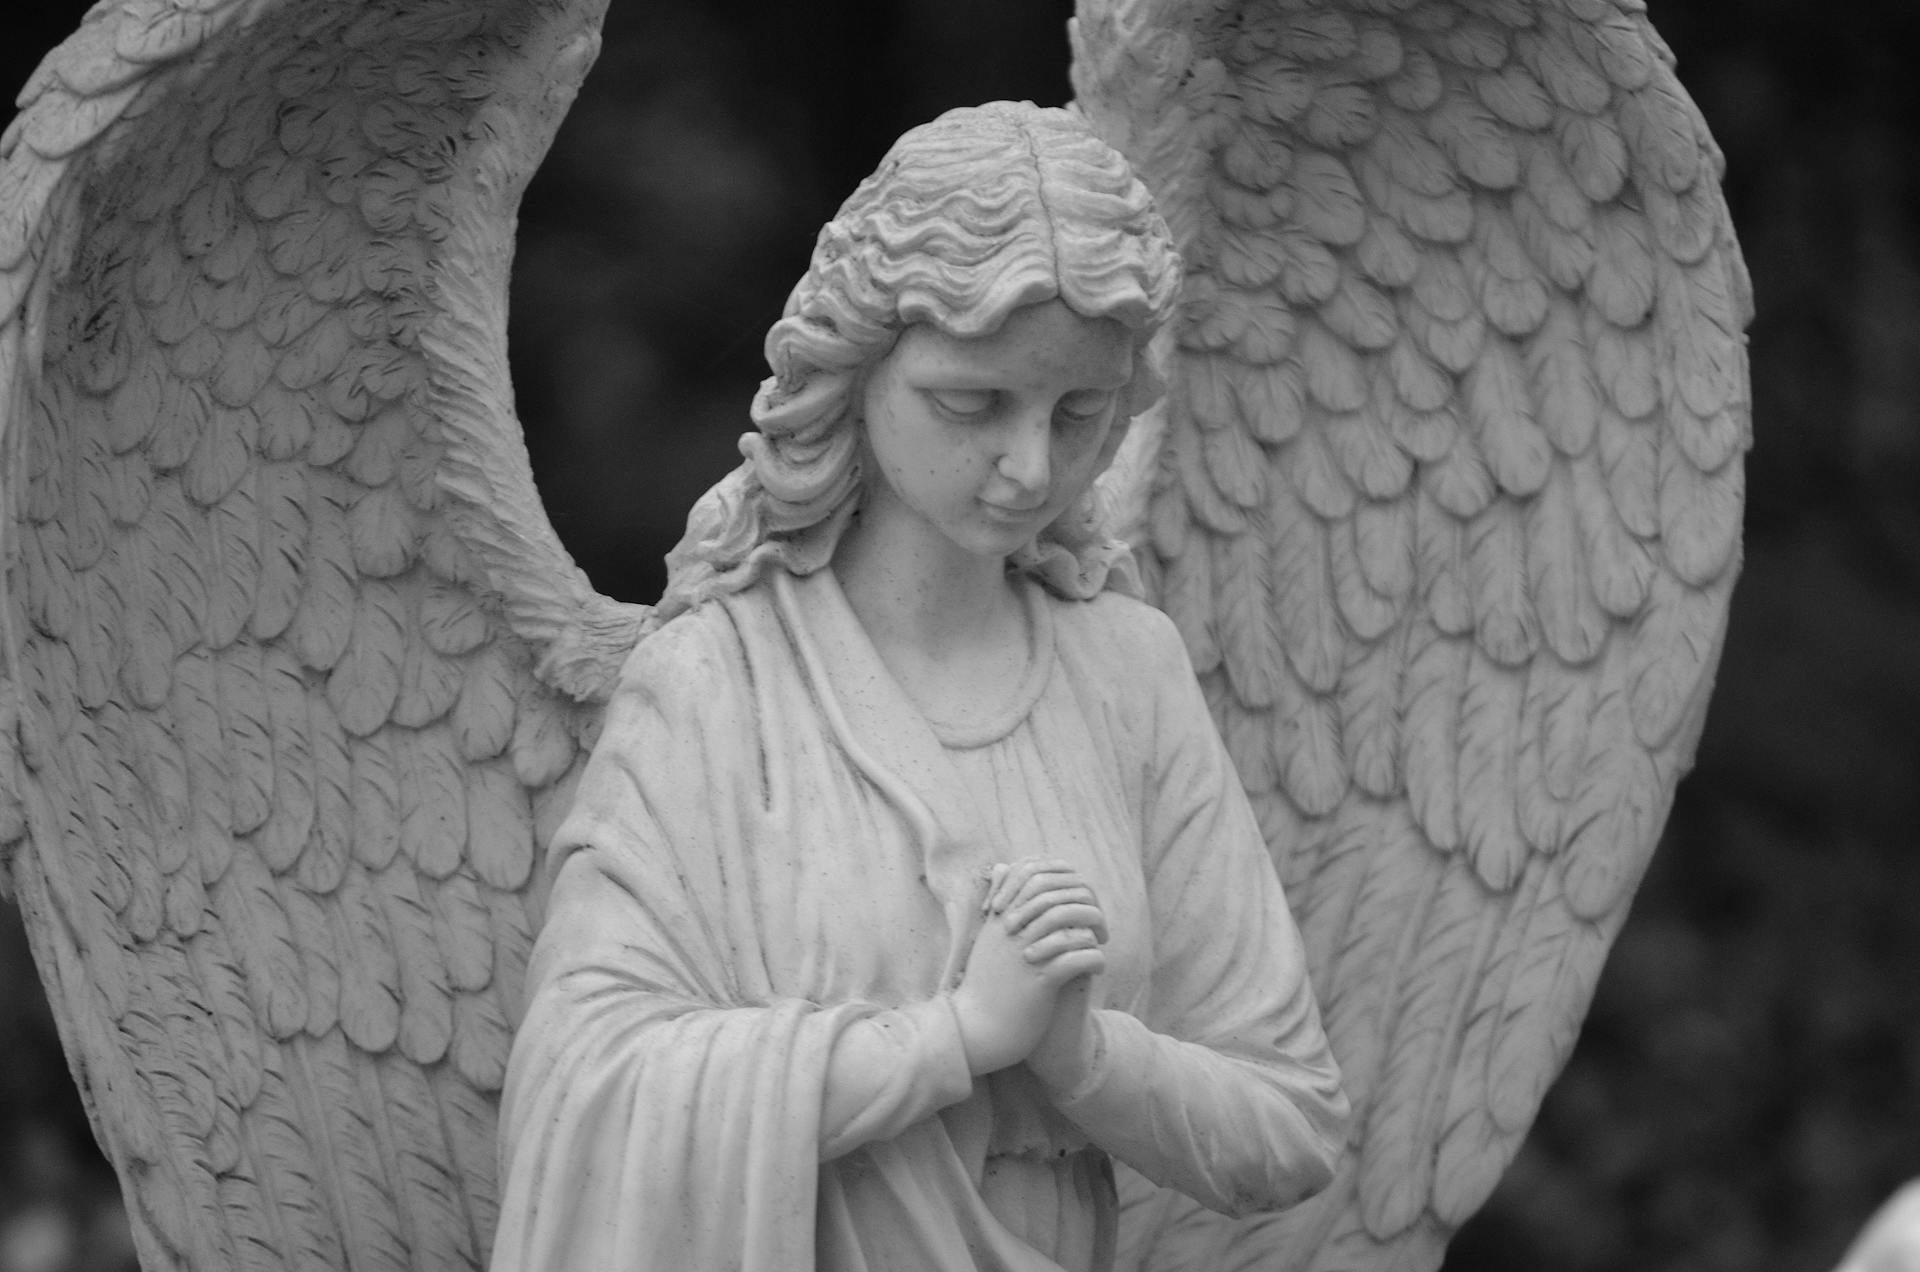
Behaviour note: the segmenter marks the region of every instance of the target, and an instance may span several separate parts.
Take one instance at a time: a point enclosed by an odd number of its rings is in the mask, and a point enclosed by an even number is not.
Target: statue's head
[[[819,234],[810,265],[765,341],[771,372],[752,405],[757,432],[741,439],[746,463],[703,498],[669,564],[668,610],[747,584],[768,559],[803,574],[825,566],[860,496],[859,404],[864,376],[911,326],[924,323],[961,339],[994,333],[1018,309],[1058,298],[1080,316],[1118,320],[1134,337],[1133,377],[1122,395],[1122,416],[1130,417],[1154,402],[1160,390],[1146,347],[1175,305],[1182,270],[1166,226],[1124,159],[1069,110],[997,103],[951,112],[904,135]],[[1058,591],[1089,595],[1105,585],[1107,565],[1125,553],[1106,539],[1090,499],[1059,517],[1014,564],[1033,570]]]

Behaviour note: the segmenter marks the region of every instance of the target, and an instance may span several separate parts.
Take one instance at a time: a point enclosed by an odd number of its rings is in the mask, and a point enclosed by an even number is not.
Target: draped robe
[[[925,717],[890,677],[828,570],[800,579],[782,572],[668,623],[631,655],[569,816],[554,839],[549,914],[534,951],[502,1109],[502,1209],[495,1272],[896,1269],[1103,1272],[1115,1259],[1113,1159],[1224,1214],[1279,1208],[1305,1198],[1328,1180],[1348,1112],[1307,981],[1300,942],[1258,830],[1170,622],[1148,606],[1116,594],[1066,602],[1020,580],[1028,637],[1027,672],[985,725],[959,731]],[[1065,857],[1094,887],[1112,931],[1091,1017],[1095,1062],[1073,1090],[1052,1090],[1023,1065],[973,1079],[949,1002],[977,926],[987,867],[1028,856]]]

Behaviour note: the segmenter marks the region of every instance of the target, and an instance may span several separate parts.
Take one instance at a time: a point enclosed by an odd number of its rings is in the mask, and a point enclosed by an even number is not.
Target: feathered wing
[[[1718,186],[1720,158],[1637,0],[1271,0],[1241,3],[1085,0],[1076,24],[1078,103],[1153,187],[1189,265],[1171,358],[1169,405],[1141,535],[1160,601],[1177,621],[1260,816],[1301,924],[1331,1040],[1357,1109],[1347,1162],[1326,1196],[1279,1219],[1225,1229],[1164,1198],[1133,1209],[1133,1227],[1163,1225],[1136,1253],[1143,1267],[1425,1268],[1438,1264],[1448,1235],[1488,1197],[1564,1061],[1695,743],[1734,577],[1750,421],[1743,336],[1751,298]]]
[[[514,204],[594,51],[602,0],[130,0],[96,10],[35,77],[0,151],[0,523],[7,563],[0,825],[15,890],[100,1139],[121,1175],[146,1268],[457,1268],[483,1265],[494,1221],[495,1103],[540,897],[534,856],[595,718],[590,698],[641,616],[593,595],[539,512],[504,373],[504,309]]]

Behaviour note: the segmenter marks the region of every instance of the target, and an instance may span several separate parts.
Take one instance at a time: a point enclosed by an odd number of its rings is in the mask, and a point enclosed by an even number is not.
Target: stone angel
[[[1511,1159],[1571,1042],[1697,737],[1737,563],[1750,294],[1718,188],[1719,157],[1636,0],[1085,0],[1074,30],[1076,107],[990,106],[909,133],[828,226],[768,345],[741,464],[695,506],[656,607],[599,597],[563,551],[535,495],[506,369],[505,303],[516,202],[595,53],[600,0],[113,0],[43,63],[0,147],[0,410],[6,563],[0,841],[66,1045],[148,1269],[550,1267],[1432,1268]]]

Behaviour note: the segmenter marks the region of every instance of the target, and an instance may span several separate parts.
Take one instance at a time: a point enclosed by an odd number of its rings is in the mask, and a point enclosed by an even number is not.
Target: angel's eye
[[[1056,420],[1070,426],[1096,423],[1105,417],[1112,408],[1116,399],[1115,390],[1087,390],[1068,394],[1059,401],[1055,412]]]
[[[989,390],[955,389],[931,389],[925,391],[927,397],[941,414],[951,419],[963,421],[975,420],[985,417],[995,404],[995,393]]]

